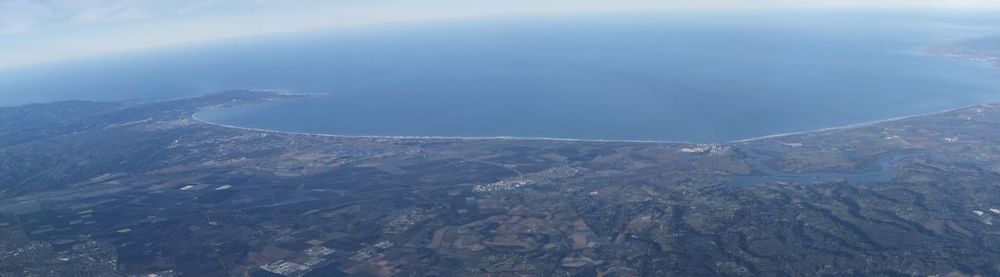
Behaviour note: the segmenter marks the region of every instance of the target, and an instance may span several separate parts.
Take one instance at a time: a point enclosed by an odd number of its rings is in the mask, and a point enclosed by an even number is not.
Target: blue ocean
[[[457,20],[371,26],[219,41],[123,53],[0,71],[0,102],[3,106],[72,99],[105,100],[138,99],[168,99],[241,88],[277,89],[326,94],[319,97],[199,113],[198,118],[224,124],[285,131],[356,135],[485,137],[500,136],[591,139],[714,142],[823,128],[931,112],[1000,100],[1000,69],[985,64],[924,54],[925,46],[957,39],[1000,34],[1000,21],[989,16],[855,13],[718,13],[698,14],[650,13]]]

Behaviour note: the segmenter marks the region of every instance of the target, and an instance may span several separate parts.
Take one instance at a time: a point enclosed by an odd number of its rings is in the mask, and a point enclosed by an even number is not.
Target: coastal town
[[[198,111],[308,96],[256,91],[231,91],[198,97],[158,102],[70,102],[0,109],[1,122],[33,122],[1,125],[0,142],[0,276],[576,276],[925,275],[930,276],[997,275],[1000,244],[1000,146],[1000,105],[990,104],[865,125],[718,144],[508,139],[341,137],[241,129],[210,124],[191,118]],[[73,106],[53,110],[48,105]]]

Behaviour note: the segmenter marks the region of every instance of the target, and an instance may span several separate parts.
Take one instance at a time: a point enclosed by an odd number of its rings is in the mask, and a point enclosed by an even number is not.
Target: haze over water
[[[343,31],[227,41],[181,48],[125,54],[114,57],[12,70],[0,74],[0,92],[5,103],[77,99],[172,98],[235,88],[264,88],[329,93],[322,97],[201,113],[198,118],[225,124],[286,131],[360,135],[443,136],[499,136],[688,141],[704,142],[733,140],[787,132],[803,131],[935,111],[1000,100],[1000,70],[981,64],[922,54],[921,47],[945,40],[1000,33],[994,21],[974,19],[958,22],[947,17],[858,14],[755,15],[719,14],[687,17],[661,14],[625,15],[426,23],[408,26],[385,26]]]

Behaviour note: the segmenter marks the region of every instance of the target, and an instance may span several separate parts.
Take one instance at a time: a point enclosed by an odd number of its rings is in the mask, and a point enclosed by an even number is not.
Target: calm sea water
[[[719,14],[692,16],[644,14],[640,15],[424,23],[249,39],[134,53],[0,72],[0,95],[6,104],[67,99],[171,98],[234,88],[266,88],[329,93],[324,97],[201,113],[201,119],[232,125],[288,131],[364,135],[447,136],[500,136],[693,141],[722,141],[835,126],[934,111],[1000,100],[1000,70],[976,63],[924,55],[921,46],[952,39],[1000,33],[994,22],[976,17],[957,16],[846,14],[775,15]]]

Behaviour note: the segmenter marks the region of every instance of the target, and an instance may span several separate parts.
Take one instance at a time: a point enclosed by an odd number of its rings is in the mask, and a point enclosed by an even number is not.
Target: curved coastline
[[[546,137],[532,137],[498,136],[493,137],[483,136],[464,136],[400,136],[378,135],[345,135],[318,133],[296,132],[265,129],[238,126],[219,123],[208,121],[197,117],[197,112],[190,116],[192,119],[201,123],[220,127],[251,131],[283,134],[343,138],[372,139],[398,139],[402,140],[406,139],[413,140],[421,139],[430,140],[512,140],[535,141],[553,141],[576,142],[592,142],[615,143],[647,143],[670,144],[703,144],[699,143],[678,141],[646,140],[617,140],[595,139],[554,138]]]
[[[871,121],[804,131],[789,132],[721,142],[713,142],[703,143],[680,141],[654,140],[626,140],[604,139],[587,139],[540,137],[496,136],[492,137],[486,136],[401,136],[379,135],[344,135],[320,133],[296,132],[246,127],[213,122],[202,119],[197,116],[200,111],[190,115],[191,119],[204,124],[215,126],[242,130],[283,134],[343,138],[371,139],[430,140],[507,140],[540,141],[583,142],[608,143],[640,143],[697,145],[716,144],[740,144],[763,140],[790,136],[867,127],[879,124],[947,113],[980,106],[985,104],[978,104],[926,113]]]
[[[841,126],[823,128],[814,130],[790,132],[743,139],[729,141],[724,143],[744,143],[767,139],[797,135],[826,132],[830,131],[852,129],[873,126],[879,124],[892,122],[916,118],[937,115],[962,110],[984,105],[985,104],[976,104],[974,105],[964,106],[956,108],[952,108],[939,111],[905,116],[896,117],[885,119],[859,123],[850,124]]]

